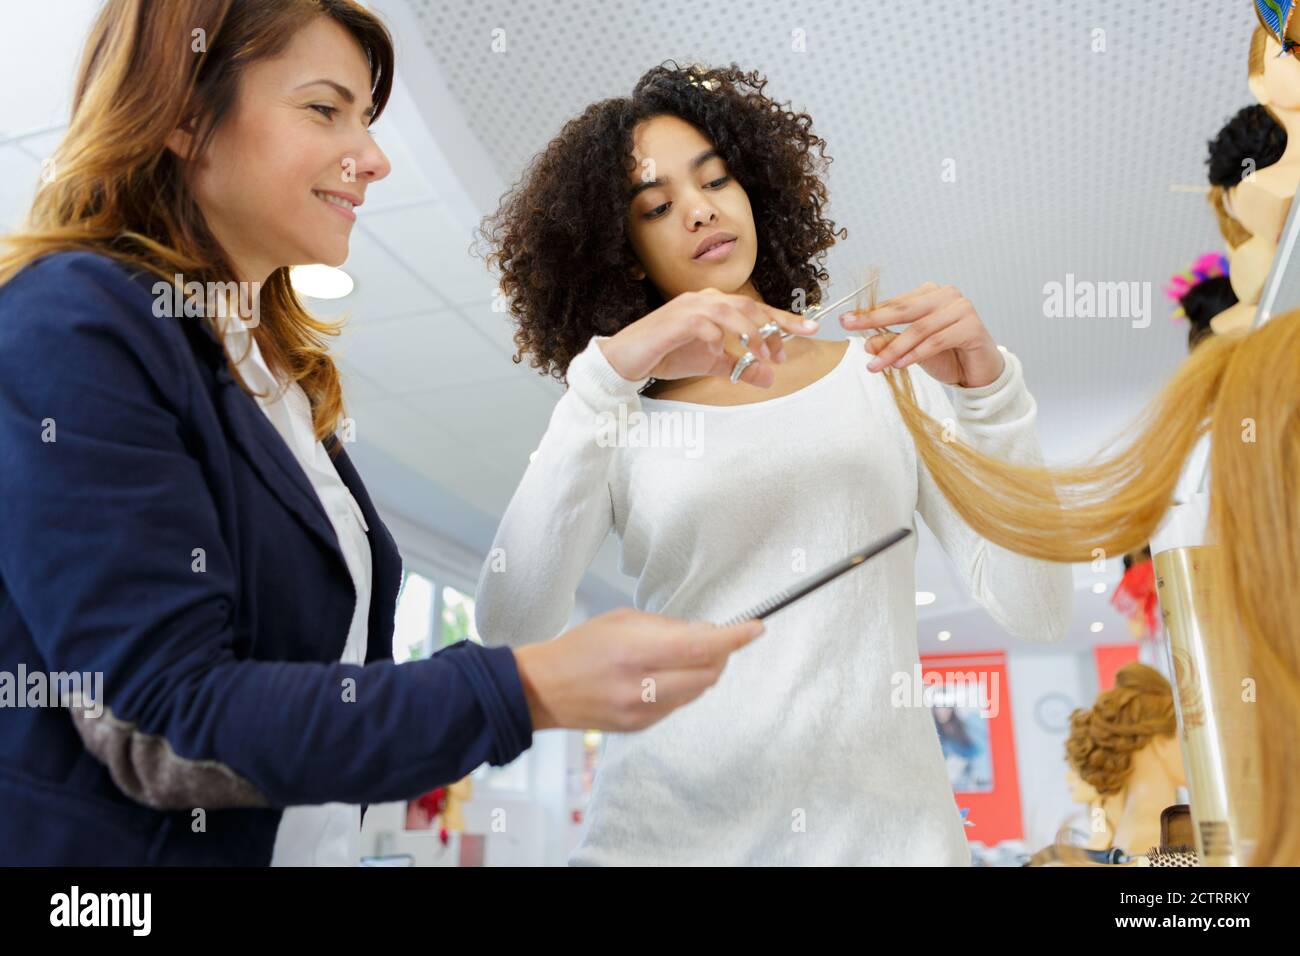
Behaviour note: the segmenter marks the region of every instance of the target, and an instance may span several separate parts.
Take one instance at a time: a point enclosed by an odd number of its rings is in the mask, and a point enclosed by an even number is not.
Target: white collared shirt
[[[366,523],[361,509],[336,470],[323,444],[316,439],[309,398],[296,382],[287,387],[273,376],[253,337],[244,327],[227,327],[225,343],[242,379],[258,394],[256,400],[299,463],[316,492],[334,530],[354,586],[356,599],[341,662],[363,665],[366,655],[372,575],[372,564]],[[352,866],[360,864],[360,806],[341,803],[288,807],[282,815],[273,852],[272,866]]]

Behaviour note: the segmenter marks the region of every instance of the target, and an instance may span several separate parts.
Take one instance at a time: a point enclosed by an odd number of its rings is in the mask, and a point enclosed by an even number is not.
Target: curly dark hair
[[[1239,302],[1228,276],[1218,276],[1200,281],[1186,292],[1179,301],[1189,321],[1188,343],[1189,351],[1201,341],[1214,334],[1211,322],[1213,318]]]
[[[1242,108],[1208,144],[1207,162],[1210,184],[1229,189],[1240,184],[1243,173],[1243,161],[1252,159],[1256,169],[1263,169],[1276,163],[1284,153],[1287,142],[1286,131],[1261,104]]]
[[[796,289],[803,289],[808,306],[820,302],[826,250],[848,233],[824,215],[829,193],[821,177],[831,160],[825,155],[825,141],[811,131],[811,117],[775,102],[764,93],[766,78],[733,65],[717,68],[667,61],[643,74],[629,96],[596,102],[568,123],[530,164],[521,181],[503,199],[496,213],[484,219],[478,237],[489,245],[488,265],[499,270],[515,329],[516,364],[529,354],[532,366],[564,382],[569,362],[597,335],[612,335],[665,302],[649,278],[638,280],[631,273],[638,263],[627,234],[627,177],[633,169],[633,132],[640,121],[667,114],[690,122],[708,138],[749,198],[759,247],[751,281],[766,303],[787,308]]]

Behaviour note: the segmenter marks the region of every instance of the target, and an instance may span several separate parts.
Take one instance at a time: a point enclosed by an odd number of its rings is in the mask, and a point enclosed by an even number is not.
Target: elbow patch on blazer
[[[140,732],[135,724],[116,718],[108,707],[98,717],[91,717],[76,708],[68,711],[88,751],[106,765],[114,782],[130,798],[154,809],[170,810],[195,808],[219,809],[269,806],[269,801],[256,787],[229,767],[217,761],[188,759],[177,755],[164,737]]]

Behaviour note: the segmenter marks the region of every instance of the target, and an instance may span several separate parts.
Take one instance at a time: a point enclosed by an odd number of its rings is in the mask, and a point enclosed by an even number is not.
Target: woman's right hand
[[[671,618],[622,607],[597,616],[551,640],[518,648],[514,654],[535,731],[553,728],[594,729],[621,732],[643,730],[677,708],[695,699],[716,682],[731,654],[763,633],[762,621],[753,620],[726,627]]]
[[[710,288],[695,292],[683,293],[599,343],[608,361],[623,378],[633,382],[644,378],[675,379],[698,375],[729,375],[739,356],[729,355],[724,348],[724,333],[748,334],[751,350],[759,360],[746,368],[740,379],[763,388],[771,385],[775,377],[767,361],[782,361],[783,354],[780,335],[772,332],[770,343],[756,333],[763,325],[774,321],[782,331],[808,336],[817,332],[817,323],[806,324],[803,318],[742,295],[729,294]]]

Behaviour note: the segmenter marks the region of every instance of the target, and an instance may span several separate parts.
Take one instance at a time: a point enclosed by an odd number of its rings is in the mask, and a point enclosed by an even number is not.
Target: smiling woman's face
[[[628,230],[632,247],[648,278],[666,300],[684,292],[713,288],[733,294],[748,285],[758,253],[752,211],[746,191],[733,178],[707,138],[696,127],[678,117],[663,115],[641,122],[633,132],[633,155],[636,165],[628,180],[630,194]],[[701,243],[725,235],[734,240],[699,255]]]
[[[281,266],[317,263],[340,265],[347,259],[350,233],[356,217],[348,205],[360,205],[369,184],[388,175],[390,164],[369,133],[371,73],[358,41],[335,21],[320,15],[297,32],[280,56],[253,62],[241,77],[238,96],[190,176],[191,187],[211,229],[235,263],[241,278],[260,281]],[[183,134],[177,133],[173,149],[186,144]]]

